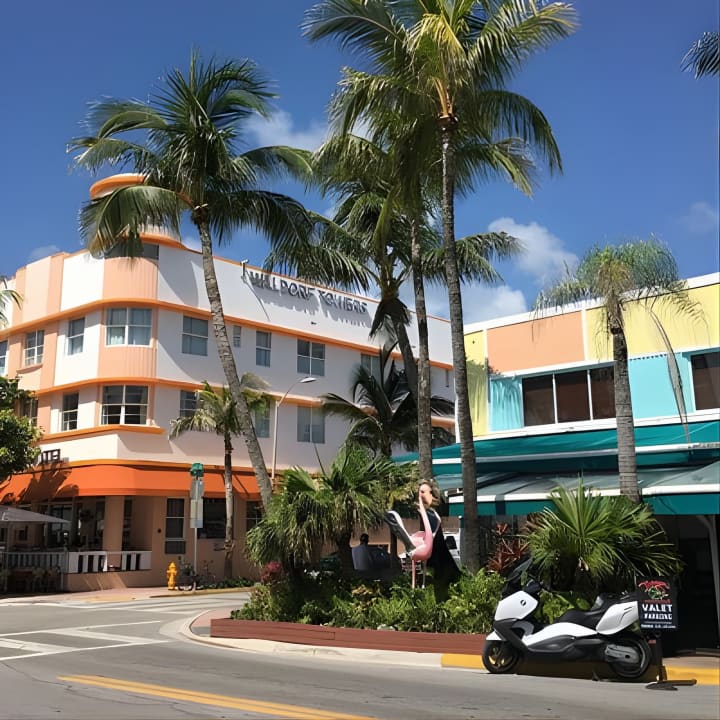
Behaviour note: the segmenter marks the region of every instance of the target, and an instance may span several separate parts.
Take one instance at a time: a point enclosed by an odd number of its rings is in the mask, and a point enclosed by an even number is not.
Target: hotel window
[[[61,421],[61,431],[75,430],[78,426],[78,417],[79,397],[78,393],[63,394],[63,401]]]
[[[184,316],[183,321],[182,348],[182,353],[201,356],[207,356],[208,332],[208,322],[207,320]]]
[[[324,376],[325,358],[325,344],[297,339],[297,371],[302,374],[316,376]]]
[[[7,355],[8,341],[0,341],[0,376],[3,376],[7,374]]]
[[[83,353],[84,341],[85,317],[68,321],[67,338],[67,355],[71,355]]]
[[[271,342],[272,338],[271,333],[257,330],[256,333],[256,365],[266,367],[270,367],[271,361]]]
[[[19,415],[28,419],[34,424],[37,425],[38,401],[36,397],[23,397],[20,402],[20,410]]]
[[[361,366],[371,375],[376,378],[380,379],[380,359],[378,355],[361,354]]]
[[[203,498],[203,528],[199,530],[200,536],[209,539],[225,539],[226,509],[226,499],[224,498]]]
[[[141,308],[109,308],[106,312],[106,345],[111,346],[123,345],[150,346],[152,313],[151,309]]]
[[[297,420],[297,442],[320,444],[325,444],[325,418],[323,413],[319,408],[303,407],[298,407]]]
[[[185,550],[184,532],[185,524],[185,502],[183,498],[167,498],[166,505],[165,536],[165,554],[172,555],[185,555]]]
[[[44,330],[39,330],[25,334],[24,362],[24,366],[28,366],[42,363],[44,350]]]
[[[180,398],[179,417],[191,417],[194,415],[197,405],[197,393],[193,391],[181,390],[180,393]]]
[[[261,503],[256,501],[246,501],[246,532],[250,530],[258,524],[263,517],[263,508]]]
[[[256,436],[259,438],[270,438],[270,407],[268,403],[264,406],[255,408],[253,411],[253,420]]]
[[[148,400],[148,386],[118,385],[116,386],[104,386],[103,394],[101,424],[112,424],[145,425],[147,420]]]
[[[691,359],[692,375],[696,410],[714,409],[720,407],[720,351],[715,351],[693,355]]]
[[[587,370],[552,374],[523,378],[522,385],[524,425],[527,426],[571,422],[611,418],[615,416],[613,378],[612,366]]]
[[[236,348],[241,348],[241,340],[242,330],[241,326],[234,325],[232,328],[232,346]]]

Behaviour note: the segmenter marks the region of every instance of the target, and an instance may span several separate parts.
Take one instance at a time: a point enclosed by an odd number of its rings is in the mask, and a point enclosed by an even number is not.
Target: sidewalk
[[[210,621],[215,618],[228,617],[231,607],[208,610],[187,622],[181,629],[183,636],[194,641],[251,652],[305,654],[332,659],[348,658],[355,661],[378,662],[389,664],[404,664],[480,670],[486,672],[479,655],[404,652],[330,647],[321,647],[263,640],[210,638]],[[170,591],[165,587],[148,587],[144,588],[124,588],[52,595],[3,597],[1,601],[24,603],[71,600],[90,602],[124,602],[152,598],[173,598],[180,599],[193,596],[210,594],[214,595],[232,592],[243,592],[242,588],[222,590],[202,590],[193,592]],[[664,664],[669,680],[696,679],[698,684],[720,686],[720,655],[709,654],[665,658]],[[563,663],[551,666],[558,670],[558,674],[563,671]]]

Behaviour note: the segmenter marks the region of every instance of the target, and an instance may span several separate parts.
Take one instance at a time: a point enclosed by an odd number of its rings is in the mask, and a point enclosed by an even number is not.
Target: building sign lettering
[[[638,601],[639,619],[640,627],[644,629],[661,630],[676,630],[678,625],[677,620],[677,608],[675,588],[668,578],[642,577],[637,584],[639,594]]]
[[[302,299],[309,300],[317,294],[322,302],[327,306],[361,314],[368,313],[367,302],[332,291],[319,289],[285,278],[280,278],[274,275],[259,271],[248,270],[247,274],[253,286],[277,292],[282,295],[288,295]]]
[[[39,453],[38,459],[38,463],[42,465],[60,462],[61,458],[60,453],[60,449],[53,449],[49,450],[44,450]]]

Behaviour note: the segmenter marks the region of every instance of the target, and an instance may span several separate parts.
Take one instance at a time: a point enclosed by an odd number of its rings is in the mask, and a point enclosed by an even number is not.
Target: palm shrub
[[[580,480],[575,490],[556,489],[552,494],[555,509],[547,508],[529,520],[524,531],[531,553],[542,576],[554,589],[562,591],[578,590],[591,595],[600,591],[622,591],[632,588],[637,575],[677,575],[682,566],[674,546],[666,540],[666,536],[647,505],[634,503],[625,496],[606,497],[591,493]]]

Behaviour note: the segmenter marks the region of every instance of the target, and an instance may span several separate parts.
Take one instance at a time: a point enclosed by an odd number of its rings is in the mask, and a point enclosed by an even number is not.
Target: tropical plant
[[[192,414],[180,417],[172,422],[170,437],[175,438],[189,431],[198,431],[215,433],[223,438],[224,452],[225,527],[225,543],[224,577],[228,579],[232,577],[232,562],[235,543],[233,530],[234,526],[234,502],[232,478],[232,438],[240,435],[242,431],[238,416],[236,403],[228,388],[224,386],[218,394],[206,381],[196,396],[196,406]],[[240,380],[247,406],[251,411],[267,404],[267,397],[263,391],[269,386],[265,381],[251,373],[245,373]]]
[[[300,204],[287,196],[260,188],[261,181],[284,175],[306,178],[309,172],[308,153],[283,146],[258,148],[239,153],[237,149],[244,135],[244,125],[251,116],[268,116],[271,93],[254,64],[248,60],[204,64],[194,52],[186,75],[178,68],[171,70],[150,101],[106,99],[93,103],[85,121],[91,135],[74,139],[70,145],[77,165],[95,172],[108,165],[130,168],[142,176],[143,182],[113,189],[109,194],[93,199],[80,210],[80,230],[92,253],[101,257],[109,251],[130,256],[141,254],[141,232],[148,226],[165,226],[179,233],[182,216],[188,215],[200,236],[204,277],[218,353],[230,392],[237,405],[239,422],[265,507],[270,503],[272,485],[252,423],[228,338],[220,292],[213,260],[213,237],[218,244],[229,241],[235,229],[253,227],[266,235],[272,243],[310,231],[309,218]]]
[[[655,317],[652,311],[655,305],[666,303],[676,310],[691,317],[698,317],[701,311],[688,295],[686,283],[679,279],[677,264],[670,250],[663,244],[652,238],[617,245],[595,246],[589,250],[574,271],[568,269],[566,276],[553,286],[540,293],[535,303],[536,312],[553,307],[561,308],[568,304],[584,300],[600,300],[603,317],[603,329],[612,339],[614,370],[614,390],[617,433],[619,479],[620,491],[636,502],[641,501],[637,478],[633,413],[629,377],[628,352],[625,324],[626,315],[631,305],[639,305],[648,310],[651,318]]]
[[[361,364],[356,365],[351,375],[350,400],[333,393],[321,395],[323,413],[343,417],[352,423],[348,435],[348,439],[366,446],[389,458],[394,445],[400,445],[409,451],[417,449],[417,406],[409,388],[405,373],[397,368],[390,355],[394,344],[388,344],[378,351],[379,369],[377,376]],[[430,406],[436,415],[451,416],[454,410],[452,401],[440,396],[432,396]],[[447,444],[452,441],[452,436],[441,428],[435,428],[435,434],[438,444]]]
[[[7,304],[14,301],[19,308],[21,305],[21,295],[16,291],[7,287],[8,281],[6,277],[0,275],[0,283],[3,287],[0,290],[0,327],[6,325],[8,320],[5,310]]]
[[[346,70],[342,83],[341,103],[345,116],[345,127],[352,127],[360,118],[368,122],[376,136],[405,137],[408,158],[423,166],[426,176],[439,166],[442,226],[446,282],[448,290],[465,505],[464,556],[472,570],[479,566],[479,527],[475,505],[476,470],[468,390],[459,271],[455,245],[454,202],[456,192],[470,192],[474,181],[498,174],[508,177],[521,189],[530,193],[532,165],[526,147],[532,146],[535,159],[546,159],[551,170],[560,169],[560,158],[550,127],[541,112],[526,99],[502,88],[531,53],[574,31],[574,14],[568,4],[552,3],[539,6],[531,0],[500,0],[484,3],[466,0],[324,0],[306,14],[305,31],[313,40],[335,35],[343,46],[358,52],[371,71]],[[411,172],[413,180],[423,175]]]
[[[681,566],[675,547],[669,543],[647,504],[635,504],[625,496],[602,496],[585,488],[581,479],[575,490],[557,488],[552,494],[553,506],[531,517],[524,530],[531,554],[541,573],[553,589],[563,591],[571,590],[584,591],[591,597],[600,590],[625,591],[634,588],[635,578],[640,575],[654,575],[673,576],[679,573]]]
[[[350,544],[351,537],[358,529],[378,525],[382,520],[382,514],[386,507],[386,487],[406,471],[387,458],[376,455],[366,448],[347,442],[340,449],[329,470],[314,476],[302,468],[291,468],[284,473],[280,492],[274,496],[266,516],[248,533],[247,544],[250,557],[259,565],[279,559],[291,581],[299,581],[303,570],[319,560],[319,555],[324,545],[330,542],[336,549],[344,572],[349,575],[353,568]]]
[[[35,462],[38,452],[37,443],[42,434],[40,430],[33,421],[20,415],[21,404],[25,401],[31,400],[35,395],[31,392],[19,388],[19,379],[10,379],[0,376],[0,482],[6,480],[10,475],[24,471]]]
[[[696,78],[703,76],[716,75],[720,74],[720,34],[717,30],[712,32],[705,32],[689,49],[682,60],[682,68],[693,72]]]

